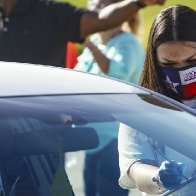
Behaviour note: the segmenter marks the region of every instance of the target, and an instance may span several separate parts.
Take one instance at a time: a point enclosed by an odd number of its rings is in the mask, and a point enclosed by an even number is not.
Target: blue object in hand
[[[170,190],[180,185],[182,182],[184,178],[185,166],[185,164],[180,162],[177,162],[173,160],[169,161],[166,161],[162,162],[160,167],[159,170],[159,178],[162,184],[166,189]]]

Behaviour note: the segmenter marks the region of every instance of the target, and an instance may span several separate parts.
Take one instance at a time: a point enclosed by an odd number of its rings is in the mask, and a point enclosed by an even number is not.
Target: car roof
[[[88,94],[101,93],[127,93],[148,94],[147,92],[135,86],[129,85],[126,83],[120,82],[116,80],[112,80],[107,77],[100,76],[77,71],[69,69],[60,68],[52,67],[53,66],[33,65],[24,63],[6,62],[0,62],[0,71],[1,75],[0,80],[0,97],[19,96],[49,95],[68,94],[83,94],[90,93]]]

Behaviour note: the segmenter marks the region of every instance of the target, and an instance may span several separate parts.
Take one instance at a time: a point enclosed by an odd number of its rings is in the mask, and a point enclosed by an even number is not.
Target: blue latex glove
[[[170,190],[180,185],[182,182],[184,178],[185,166],[186,165],[180,162],[177,162],[173,160],[169,161],[166,161],[162,162],[160,167],[159,170],[159,178],[162,184],[166,189]]]

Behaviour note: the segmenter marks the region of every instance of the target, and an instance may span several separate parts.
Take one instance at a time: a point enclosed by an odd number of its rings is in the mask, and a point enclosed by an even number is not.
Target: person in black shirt
[[[10,61],[57,66],[60,67],[64,67],[66,48],[66,44],[68,41],[77,42],[82,42],[85,37],[92,33],[108,29],[118,25],[132,16],[139,9],[148,5],[162,4],[167,0],[126,0],[116,3],[105,8],[99,13],[77,8],[67,3],[62,3],[44,0],[0,0],[1,11],[0,16],[1,17],[0,24],[0,61]]]

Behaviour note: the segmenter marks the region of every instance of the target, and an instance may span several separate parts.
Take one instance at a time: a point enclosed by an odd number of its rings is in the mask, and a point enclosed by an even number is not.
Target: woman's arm
[[[126,125],[121,123],[120,125],[118,137],[118,141],[119,159],[119,164],[121,173],[120,176],[119,183],[122,188],[129,189],[133,189],[137,187],[135,180],[130,173],[130,167],[132,170],[133,166],[132,168],[133,165],[137,170],[137,164],[142,163],[153,165],[156,165],[156,163],[154,155],[152,148],[148,142],[147,141],[147,137],[136,130]]]
[[[154,166],[158,164],[157,163],[156,159],[153,154],[153,149],[148,145],[150,141],[148,143],[149,138],[135,130],[121,123],[119,130],[118,144],[119,154],[119,162],[121,171],[121,175],[119,183],[123,188],[131,189],[136,187],[143,192],[153,195],[157,195],[163,193],[164,191],[173,189],[178,186],[183,182],[185,169],[186,168],[185,164],[181,162],[177,162],[173,160],[166,160],[161,163],[160,166]]]
[[[150,194],[154,195],[158,195],[164,192],[166,190],[158,185],[157,183],[153,181],[153,178],[157,178],[156,177],[160,168],[149,164],[145,164],[140,162],[137,162],[133,164],[128,171],[128,175],[132,181],[133,180],[135,183],[135,184],[140,191]]]

